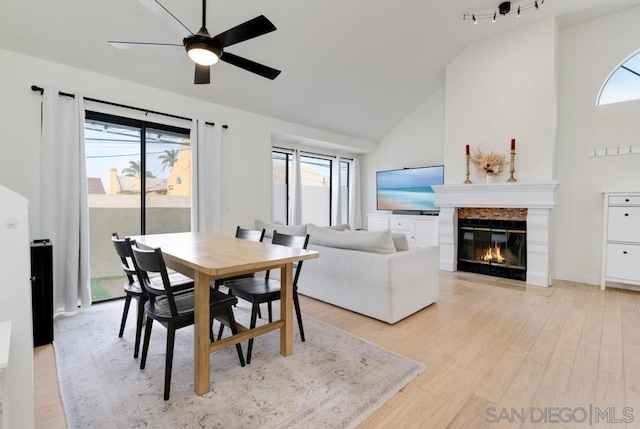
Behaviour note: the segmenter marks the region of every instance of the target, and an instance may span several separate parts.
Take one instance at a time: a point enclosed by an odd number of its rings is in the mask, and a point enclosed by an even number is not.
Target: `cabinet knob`
[[[625,202],[629,202],[630,201],[627,197],[627,199],[625,199]]]
[[[628,251],[623,251],[623,255],[624,253],[626,256],[627,252]]]
[[[630,215],[627,213],[625,213],[625,216],[627,217]]]

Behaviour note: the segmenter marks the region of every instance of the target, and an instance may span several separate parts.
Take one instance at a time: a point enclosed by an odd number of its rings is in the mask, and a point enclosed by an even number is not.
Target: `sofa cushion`
[[[335,225],[327,227],[327,228],[340,231],[351,230],[351,228],[349,224],[342,224],[338,225]]]
[[[303,236],[306,234],[306,225],[300,225],[294,226],[286,225],[278,223],[270,223],[260,220],[255,220],[255,228],[259,230],[265,229],[265,237],[272,237],[274,229],[280,233],[290,235]]]
[[[391,235],[396,251],[405,251],[409,249],[407,236],[403,233],[392,233]]]
[[[316,225],[312,223],[308,223],[307,225],[306,223],[307,229],[307,234],[308,232],[308,227],[311,226],[317,228],[325,228],[334,230],[339,231],[350,230],[351,228],[349,224],[342,224],[330,226],[323,227],[319,227]]]
[[[323,227],[319,227],[312,225],[308,225],[307,232],[310,236],[309,243],[319,245],[347,249],[365,251],[379,253],[392,253],[397,252],[389,230],[381,231],[350,231],[352,230],[339,231]]]

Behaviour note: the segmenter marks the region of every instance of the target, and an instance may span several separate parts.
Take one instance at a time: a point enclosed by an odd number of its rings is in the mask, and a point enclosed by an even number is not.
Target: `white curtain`
[[[191,131],[192,177],[192,213],[191,217],[192,231],[199,231],[220,234],[222,229],[222,127],[208,124],[202,119],[195,119],[192,123]]]
[[[40,184],[41,198],[40,229],[42,238],[50,238],[53,245],[54,313],[77,311],[79,306],[84,309],[91,305],[91,294],[89,278],[89,224],[84,132],[84,105],[82,96],[76,93],[74,97],[61,96],[56,88],[46,88],[44,94],[42,118],[41,167],[41,177]]]
[[[349,216],[350,217],[349,222],[351,228],[355,230],[362,228],[361,200],[360,177],[360,171],[359,160],[354,158],[350,165],[349,186],[349,205],[350,209]]]
[[[302,184],[301,175],[300,154],[298,150],[294,150],[292,156],[292,175],[293,177],[291,187],[291,202],[289,205],[289,225],[298,225],[302,224]]]
[[[343,223],[342,218],[342,184],[341,180],[342,176],[341,171],[341,159],[338,155],[333,162],[332,175],[331,181],[332,191],[331,197],[332,201],[331,208],[332,206],[331,221],[331,225],[338,225]]]

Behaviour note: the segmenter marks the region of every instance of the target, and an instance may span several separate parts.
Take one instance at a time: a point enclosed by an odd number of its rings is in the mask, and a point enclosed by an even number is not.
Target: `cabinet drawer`
[[[392,219],[389,221],[390,227],[390,229],[394,230],[412,230],[413,228],[413,221],[401,220]]]
[[[629,245],[608,243],[607,248],[606,277],[634,281],[640,281],[640,245]]]
[[[640,243],[640,207],[609,207],[608,212],[607,237],[607,241],[634,242]]]
[[[608,201],[609,205],[618,205],[627,206],[636,205],[640,205],[640,196],[610,196]]]

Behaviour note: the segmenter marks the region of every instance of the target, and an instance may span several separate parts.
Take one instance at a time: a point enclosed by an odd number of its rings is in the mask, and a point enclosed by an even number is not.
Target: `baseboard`
[[[557,280],[572,281],[570,282],[584,283],[592,285],[600,285],[600,276],[591,275],[589,274],[570,272],[557,271],[555,277]]]

